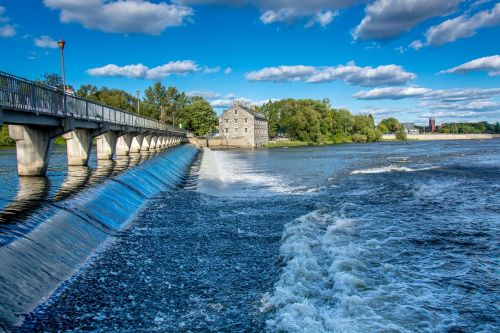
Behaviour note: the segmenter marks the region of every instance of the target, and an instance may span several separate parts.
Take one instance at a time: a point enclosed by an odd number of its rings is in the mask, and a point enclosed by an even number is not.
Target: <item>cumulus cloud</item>
[[[448,0],[444,1],[428,0],[376,0],[365,8],[365,16],[361,22],[355,29],[353,33],[354,38],[363,40],[374,39],[388,39],[396,37],[429,18],[451,14],[455,11],[463,0]]]
[[[451,73],[467,73],[475,71],[487,71],[489,76],[496,76],[500,75],[500,55],[493,55],[495,56],[484,57],[472,60],[456,67],[439,72],[440,74]]]
[[[3,38],[7,38],[15,36],[17,32],[15,26],[7,23],[11,20],[9,18],[5,16],[5,11],[6,13],[5,7],[1,6],[0,6],[0,37]]]
[[[429,108],[433,110],[443,110],[466,111],[480,112],[489,111],[496,111],[500,110],[500,103],[494,101],[486,100],[478,100],[476,101],[447,102],[442,102],[426,101],[422,102],[417,106],[421,107],[425,107]]]
[[[251,72],[246,75],[246,78],[251,81],[271,81],[275,82],[296,81],[304,80],[314,74],[316,70],[315,67],[311,66],[298,65],[296,66],[290,66],[268,67],[264,68],[260,70]]]
[[[444,102],[452,102],[489,99],[495,97],[500,96],[500,88],[482,89],[477,88],[459,89],[446,89],[436,90],[420,87],[389,87],[385,88],[376,88],[371,90],[359,92],[353,95],[354,98],[362,100],[371,100],[390,99],[392,100],[410,98],[417,98],[425,100],[440,100]]]
[[[307,19],[306,27],[317,24],[325,26],[331,23],[336,14],[337,9],[349,7],[365,1],[363,0],[310,0],[306,1],[302,0],[174,0],[174,3],[185,5],[212,4],[236,6],[236,7],[249,6],[258,8],[261,12],[260,21],[265,24],[269,24],[281,22],[288,23],[294,22],[301,19]]]
[[[57,41],[53,40],[50,36],[43,35],[38,37],[36,38],[34,38],[34,42],[37,47],[44,48],[58,48],[58,46]]]
[[[188,60],[182,61],[172,61],[166,64],[152,68],[150,68],[142,64],[119,66],[113,64],[109,64],[102,67],[94,68],[87,70],[88,74],[93,76],[108,77],[116,77],[139,78],[155,80],[160,80],[174,74],[186,74],[200,71],[201,69],[195,62]]]
[[[384,88],[377,88],[367,91],[362,91],[357,93],[352,96],[357,99],[367,100],[390,99],[394,100],[399,99],[419,97],[423,97],[427,93],[428,93],[432,90],[430,89],[418,87],[388,87]]]
[[[230,67],[228,67],[224,69],[224,74],[228,74],[232,73],[232,68]]]
[[[193,15],[193,10],[188,7],[176,4],[168,4],[164,2],[156,3],[144,0],[120,0],[116,1],[102,0],[44,0],[44,5],[52,9],[60,10],[60,18],[61,22],[66,23],[76,22],[81,24],[88,29],[98,30],[111,33],[127,33],[157,35],[169,27],[181,26],[189,17]]]
[[[390,85],[398,85],[407,83],[416,78],[415,74],[405,71],[401,66],[393,65],[386,65],[375,67],[359,67],[354,62],[350,62],[344,65],[325,67],[303,66],[305,65],[289,66],[269,67],[248,73],[246,77],[251,81],[266,81],[279,82],[302,81],[310,83],[320,83],[331,82],[337,80],[342,80],[354,85],[365,86]]]
[[[465,14],[452,19],[447,20],[436,26],[429,28],[426,33],[427,44],[433,46],[440,46],[454,41],[458,39],[470,37],[475,35],[477,30],[488,27],[494,27],[500,25],[500,3],[498,3],[490,10],[481,11],[472,16]]]
[[[494,100],[496,98],[500,96],[500,88],[482,89],[477,88],[459,89],[447,89],[435,90],[419,87],[393,87],[391,88],[378,88],[367,91],[359,92],[353,95],[354,98],[364,100],[392,99],[415,98],[420,100],[418,107],[433,110],[444,110],[443,116],[450,116],[450,112],[455,112],[454,116],[459,117],[485,115],[485,112],[500,112],[500,103]]]

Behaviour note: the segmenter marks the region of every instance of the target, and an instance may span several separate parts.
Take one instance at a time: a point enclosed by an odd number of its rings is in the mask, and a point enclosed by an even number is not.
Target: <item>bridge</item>
[[[66,141],[68,166],[84,166],[88,164],[94,138],[96,139],[97,160],[111,160],[115,154],[121,156],[148,151],[154,151],[189,141],[190,134],[185,130],[139,115],[110,107],[65,93],[57,89],[6,73],[0,71],[0,125],[9,124],[9,135],[16,143],[18,175],[23,176],[45,176],[55,138],[62,135]]]

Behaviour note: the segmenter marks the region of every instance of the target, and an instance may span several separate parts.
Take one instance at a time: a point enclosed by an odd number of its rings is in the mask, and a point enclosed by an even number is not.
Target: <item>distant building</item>
[[[269,140],[268,131],[268,122],[264,115],[247,106],[242,105],[237,101],[235,101],[230,109],[226,110],[219,118],[219,128],[221,144],[227,146],[231,146],[243,148],[250,148],[259,147],[267,144]]]
[[[407,134],[419,134],[419,130],[416,128],[414,123],[402,123],[402,125],[404,129]]]
[[[437,128],[436,129],[435,119],[433,118],[429,118],[429,126],[428,128],[430,132],[436,132]]]

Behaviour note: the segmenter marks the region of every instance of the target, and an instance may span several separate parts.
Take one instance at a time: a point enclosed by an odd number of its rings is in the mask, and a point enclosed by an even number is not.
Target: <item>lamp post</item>
[[[62,64],[62,70],[63,88],[63,92],[66,93],[66,89],[65,72],[64,57],[64,53],[65,41],[61,39],[57,42],[61,52]]]
[[[140,91],[136,91],[137,95],[137,114],[140,115]]]

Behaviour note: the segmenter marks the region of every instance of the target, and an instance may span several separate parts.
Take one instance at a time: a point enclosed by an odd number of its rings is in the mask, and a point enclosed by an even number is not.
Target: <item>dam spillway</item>
[[[129,222],[141,208],[147,199],[180,185],[185,178],[189,169],[199,150],[191,144],[184,144],[161,152],[137,166],[125,170],[118,159],[111,169],[101,162],[92,174],[88,169],[69,170],[66,180],[50,199],[45,199],[47,178],[20,178],[20,191],[15,200],[5,207],[0,232],[0,321],[0,328],[7,329],[22,322],[25,314],[30,312],[43,298],[48,296],[66,280],[100,247],[104,244],[110,235],[116,235],[123,231]],[[128,161],[131,166],[138,162],[132,155]],[[147,158],[151,157],[143,154],[136,158]],[[24,189],[25,182],[30,182]]]
[[[93,221],[88,228],[96,235],[108,238],[81,267],[30,312],[21,312],[23,323],[13,331],[178,332],[183,331],[212,332],[372,332],[377,331],[424,332],[431,331],[496,332],[499,325],[495,304],[498,290],[494,273],[497,268],[500,141],[490,140],[486,142],[405,142],[231,151],[204,150],[195,160],[183,185],[154,195],[142,205],[126,229],[107,229]],[[125,176],[128,172],[103,167],[73,180],[77,185],[87,177],[94,180]],[[65,186],[65,191],[49,191],[49,196],[66,197],[60,202],[85,202],[84,197],[96,185],[76,192]],[[40,183],[39,197],[44,197],[45,185]],[[160,154],[138,166],[155,162]],[[103,211],[94,207],[94,217]],[[59,242],[50,240],[51,246],[59,246]]]

